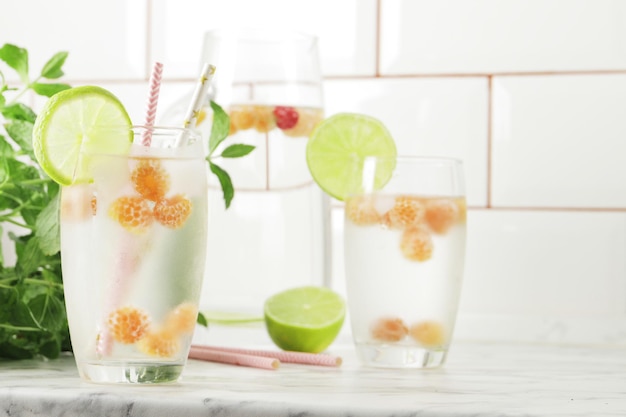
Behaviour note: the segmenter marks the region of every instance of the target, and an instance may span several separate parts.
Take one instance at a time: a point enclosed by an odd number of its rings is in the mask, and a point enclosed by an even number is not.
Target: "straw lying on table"
[[[193,345],[190,350],[189,358],[224,363],[268,369],[277,369],[281,362],[290,363],[323,366],[337,367],[341,365],[342,361],[341,357],[328,354],[317,354],[300,352],[282,351],[275,351],[226,347],[207,346]]]

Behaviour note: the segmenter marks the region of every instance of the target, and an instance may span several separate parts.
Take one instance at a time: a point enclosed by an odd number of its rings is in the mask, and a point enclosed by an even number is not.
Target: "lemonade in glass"
[[[382,189],[365,191],[349,195],[345,205],[344,244],[347,291],[353,337],[359,357],[367,365],[383,367],[435,367],[443,364],[451,341],[460,297],[464,261],[466,226],[466,208],[462,182],[461,163],[457,160],[437,158],[397,157],[392,177]],[[381,159],[373,158],[365,160],[364,182],[367,182],[368,167],[374,170]]]
[[[353,337],[358,356],[365,365],[379,367],[435,367],[444,364],[452,336],[459,302],[465,255],[466,209],[462,162],[454,159],[398,156],[394,140],[384,125],[371,116],[341,112],[325,120],[316,127],[307,146],[307,162],[315,181],[330,195],[344,202],[344,256],[347,290],[347,302]]]
[[[189,129],[148,126],[132,126],[123,106],[112,94],[96,87],[78,87],[58,94],[49,101],[35,124],[33,137],[36,156],[42,168],[61,185],[60,212],[61,253],[65,298],[72,348],[80,376],[85,380],[102,383],[158,383],[178,380],[186,362],[198,314],[198,304],[204,272],[207,235],[207,167],[200,135]]]

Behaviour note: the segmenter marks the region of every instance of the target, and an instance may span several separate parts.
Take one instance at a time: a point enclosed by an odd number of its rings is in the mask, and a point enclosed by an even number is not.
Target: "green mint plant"
[[[28,53],[26,49],[6,43],[0,50],[0,59],[19,76],[21,86],[10,86],[4,73],[0,70],[0,110],[2,126],[0,130],[0,236],[4,238],[0,243],[0,358],[18,359],[39,356],[55,358],[63,351],[71,350],[64,300],[61,270],[59,228],[58,219],[60,195],[59,186],[40,170],[35,160],[32,147],[32,130],[36,115],[32,109],[21,101],[26,93],[30,91],[42,96],[49,97],[62,90],[70,88],[67,84],[52,82],[64,75],[62,68],[67,57],[67,52],[56,53],[43,67],[35,79],[30,79]],[[2,249],[6,237],[15,245],[16,265],[6,265]]]
[[[228,146],[222,150],[221,154],[215,155],[216,150],[221,143],[227,138],[230,128],[230,119],[227,113],[215,102],[211,100],[210,104],[213,111],[213,123],[211,129],[209,140],[209,155],[205,158],[208,161],[210,170],[219,180],[223,193],[226,209],[228,209],[234,196],[234,189],[231,178],[228,173],[213,161],[214,158],[222,157],[223,158],[238,158],[246,155],[253,151],[255,147],[251,145],[241,144],[233,144]]]

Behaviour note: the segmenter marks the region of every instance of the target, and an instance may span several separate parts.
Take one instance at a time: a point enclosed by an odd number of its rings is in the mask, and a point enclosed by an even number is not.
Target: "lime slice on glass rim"
[[[397,154],[395,142],[386,127],[378,120],[369,116],[351,113],[339,113],[328,118],[317,125],[311,134],[306,149],[306,157],[309,170],[314,180],[326,193],[335,198],[342,201],[352,193],[360,188],[362,180],[362,165],[367,157],[373,157],[386,158],[377,165],[374,181],[374,189],[381,189],[391,177],[395,166],[395,158]]]
[[[44,172],[52,179],[62,185],[87,182],[91,180],[87,162],[83,156],[83,152],[100,152],[112,154],[127,154],[132,143],[133,136],[130,130],[131,120],[122,103],[110,92],[102,88],[94,86],[81,86],[62,91],[51,97],[46,103],[36,119],[33,129],[33,147],[35,156]]]
[[[325,287],[305,286],[290,289],[280,292],[267,299],[264,306],[264,315],[267,331],[274,343],[283,350],[316,353],[324,351],[336,338],[343,324],[345,316],[345,301],[335,292]]]

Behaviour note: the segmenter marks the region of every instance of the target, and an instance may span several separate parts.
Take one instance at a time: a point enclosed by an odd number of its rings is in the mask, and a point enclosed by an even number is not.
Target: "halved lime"
[[[47,101],[35,122],[33,130],[33,145],[35,156],[41,167],[53,180],[63,185],[87,182],[91,180],[87,162],[83,156],[90,152],[101,152],[113,154],[127,154],[132,142],[131,121],[122,103],[110,92],[102,88],[94,86],[81,86],[62,91],[54,95]]]
[[[264,307],[264,316],[268,333],[275,344],[283,350],[317,353],[325,350],[335,339],[343,325],[345,314],[345,304],[341,296],[328,288],[312,286],[305,286],[286,290],[274,295],[267,300]]]
[[[379,189],[386,184],[392,174],[395,167],[396,147],[395,143],[389,132],[382,122],[370,116],[350,113],[340,113],[330,117],[319,123],[313,131],[307,144],[306,152],[307,164],[314,180],[326,193],[339,200],[344,200],[349,194],[358,190],[361,185],[363,160],[368,156],[384,158],[385,162],[377,165],[374,182],[374,188]]]

